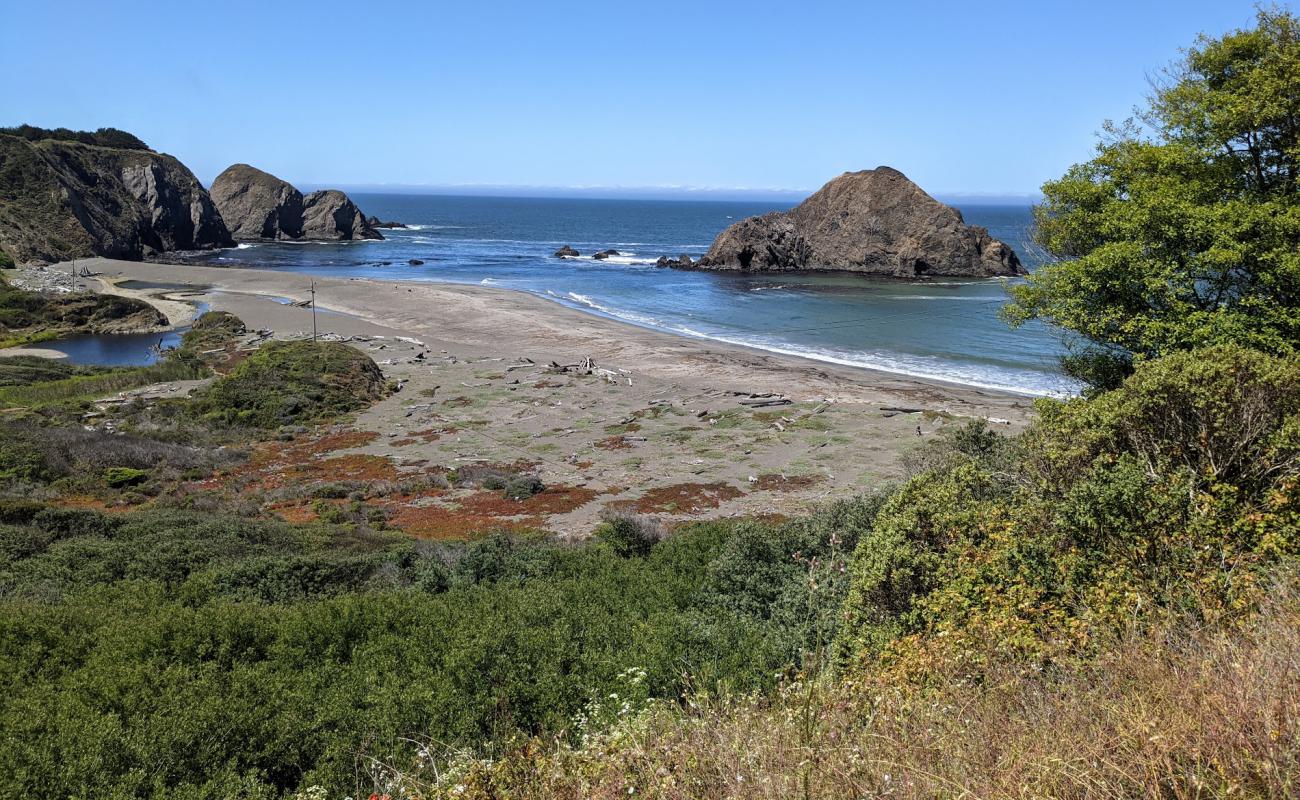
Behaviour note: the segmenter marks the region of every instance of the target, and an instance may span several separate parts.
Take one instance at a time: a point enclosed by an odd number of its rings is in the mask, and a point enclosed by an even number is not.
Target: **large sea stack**
[[[871,170],[846,173],[834,179],[792,210],[748,218],[729,227],[718,236],[698,266],[709,269],[764,272],[828,270],[907,278],[931,276],[983,277],[1023,274],[1024,270],[1015,252],[981,227],[966,225],[959,211],[934,199],[900,172],[887,166]]]
[[[92,133],[60,130],[50,131],[24,126],[0,132],[0,248],[18,264],[39,264],[93,256],[138,260],[168,251],[222,248],[235,244],[208,193],[190,171],[175,158],[149,149],[144,143],[124,132],[105,129]]]
[[[212,197],[235,238],[242,241],[269,240],[322,240],[383,239],[345,192],[334,190],[317,191],[305,196],[289,183],[246,164],[235,164],[225,170],[214,180],[211,191]]]

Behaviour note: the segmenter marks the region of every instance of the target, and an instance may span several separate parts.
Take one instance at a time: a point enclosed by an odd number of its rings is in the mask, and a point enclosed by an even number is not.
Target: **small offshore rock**
[[[618,256],[620,255],[619,251],[612,249],[605,250],[596,253],[591,257],[595,260],[605,260],[612,256]]]
[[[558,258],[575,258],[581,255],[580,253],[569,245],[565,245],[555,252],[553,255]]]
[[[688,255],[684,254],[675,259],[668,258],[667,256],[661,256],[656,262],[656,267],[673,268],[683,268],[688,269],[696,267],[697,263]]]

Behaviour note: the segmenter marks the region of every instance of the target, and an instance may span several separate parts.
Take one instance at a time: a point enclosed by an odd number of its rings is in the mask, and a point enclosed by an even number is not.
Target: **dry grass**
[[[467,762],[442,787],[460,797],[606,798],[939,798],[1283,798],[1300,796],[1300,595],[1289,590],[1246,629],[1231,633],[1169,629],[1119,643],[1097,661],[1063,675],[1035,676],[1008,671],[978,686],[954,682],[920,694],[860,685],[831,687],[790,684],[777,700],[699,701],[686,709],[658,708],[630,718],[614,730],[580,748],[535,741],[499,762]]]

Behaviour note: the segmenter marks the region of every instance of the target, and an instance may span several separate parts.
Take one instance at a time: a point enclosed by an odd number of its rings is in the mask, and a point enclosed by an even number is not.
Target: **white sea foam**
[[[239,243],[235,249],[243,250],[244,249],[250,249],[255,247],[258,245],[255,243]]]
[[[1064,378],[1055,386],[1044,385],[1052,377],[1013,370],[982,369],[978,366],[958,364],[941,359],[874,351],[850,352],[826,348],[820,348],[758,337],[746,338],[700,331],[683,325],[666,324],[655,318],[606,306],[585,295],[574,292],[560,294],[547,289],[547,295],[567,304],[575,303],[604,315],[645,327],[697,338],[845,366],[870,369],[913,377],[1030,396],[1066,397],[1076,393]]]

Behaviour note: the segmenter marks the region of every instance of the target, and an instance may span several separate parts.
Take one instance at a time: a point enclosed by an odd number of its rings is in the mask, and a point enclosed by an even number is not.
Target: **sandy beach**
[[[675,519],[747,514],[792,514],[833,498],[869,491],[903,475],[905,454],[946,427],[969,418],[985,418],[1007,431],[1020,429],[1032,412],[1032,398],[801,359],[704,340],[683,338],[585,314],[527,294],[486,287],[369,280],[315,278],[318,333],[343,339],[369,353],[401,391],[359,415],[349,428],[357,437],[341,452],[381,457],[399,471],[434,464],[452,467],[475,463],[528,465],[550,486],[564,486],[569,502],[536,510],[529,520],[561,534],[588,534],[605,508]],[[139,296],[159,305],[176,325],[199,300],[283,339],[308,336],[312,328],[311,310],[287,304],[310,299],[311,278],[296,273],[92,259],[79,262],[94,271],[103,291]],[[408,529],[420,536],[422,520],[433,534],[445,524],[440,500],[421,513],[418,501],[408,513]],[[174,284],[184,290],[130,289],[116,285],[127,280]]]

